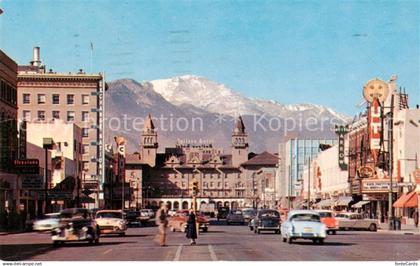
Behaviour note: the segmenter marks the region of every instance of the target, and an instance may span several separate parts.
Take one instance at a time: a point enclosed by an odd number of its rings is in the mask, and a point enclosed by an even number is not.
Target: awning
[[[371,201],[361,201],[359,202],[358,202],[352,205],[352,208],[363,208],[361,207],[369,203]]]
[[[95,203],[95,199],[88,196],[82,194],[80,197],[80,203]]]
[[[418,197],[416,192],[414,191],[407,193],[402,195],[393,205],[394,208],[404,208],[417,207],[418,205]]]
[[[326,199],[322,200],[316,204],[319,207],[330,207],[334,205],[335,201],[332,199]]]
[[[348,206],[351,201],[352,201],[352,197],[339,197],[338,201],[336,202],[336,206]]]

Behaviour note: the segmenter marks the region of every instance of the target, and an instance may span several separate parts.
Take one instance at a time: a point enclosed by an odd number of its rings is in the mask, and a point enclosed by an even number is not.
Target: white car
[[[378,220],[365,218],[360,214],[356,213],[340,213],[335,215],[335,217],[338,222],[339,229],[342,230],[351,230],[349,229],[358,230],[362,230],[377,231],[379,224]]]
[[[127,229],[127,224],[124,218],[124,214],[123,211],[119,210],[101,210],[96,213],[96,222],[99,227],[101,235],[102,234],[118,234],[121,236],[125,235],[125,233]]]
[[[59,227],[59,217],[60,213],[48,213],[44,215],[46,217],[45,218],[37,220],[33,223],[33,230],[38,231],[47,231],[52,230],[55,228]]]
[[[326,232],[327,230],[326,226],[320,221],[320,217],[318,213],[314,211],[306,210],[295,210],[289,212],[288,217],[286,221],[282,223],[281,227],[281,231],[283,242],[287,241],[290,245],[294,239],[309,239],[316,243],[323,244],[327,234]]]

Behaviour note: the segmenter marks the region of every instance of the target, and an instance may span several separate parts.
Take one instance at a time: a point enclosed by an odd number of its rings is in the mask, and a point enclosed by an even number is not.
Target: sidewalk
[[[405,235],[420,235],[420,227],[415,227],[414,225],[410,224],[402,224],[401,226],[401,230],[389,230],[389,225],[386,223],[381,223],[379,228],[378,231],[380,233],[387,233]]]

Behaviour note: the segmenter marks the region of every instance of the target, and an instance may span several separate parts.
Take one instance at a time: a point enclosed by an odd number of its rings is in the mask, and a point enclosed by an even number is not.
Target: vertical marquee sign
[[[335,132],[338,136],[338,163],[341,170],[347,170],[347,165],[345,162],[345,144],[344,137],[349,131],[349,130],[348,126],[341,125],[339,126],[336,125],[335,128]]]

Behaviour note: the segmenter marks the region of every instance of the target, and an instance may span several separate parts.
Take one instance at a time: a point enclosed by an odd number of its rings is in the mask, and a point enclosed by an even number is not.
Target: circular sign
[[[387,83],[383,81],[378,79],[374,79],[367,82],[365,86],[363,88],[363,96],[369,103],[373,103],[374,98],[377,98],[380,102],[384,102],[387,97],[389,93],[389,88]]]
[[[368,178],[373,177],[373,176],[375,172],[373,168],[368,166],[362,166],[358,169],[359,175],[360,177],[364,178]]]

